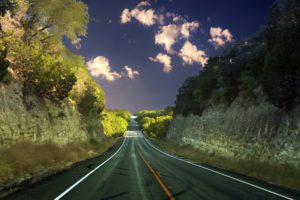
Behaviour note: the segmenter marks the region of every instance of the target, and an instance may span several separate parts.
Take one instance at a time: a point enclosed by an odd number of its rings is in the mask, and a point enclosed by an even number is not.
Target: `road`
[[[89,160],[65,172],[49,178],[12,195],[6,198],[8,200],[33,200],[53,199],[57,200],[61,199],[72,200],[145,200],[149,199],[162,200],[167,199],[202,200],[250,199],[248,200],[263,199],[300,199],[300,193],[271,185],[246,177],[205,166],[181,159],[165,153],[158,149],[145,138],[140,131],[136,130],[126,131],[125,138],[115,148],[100,157]],[[131,129],[136,129],[136,123],[131,121]]]

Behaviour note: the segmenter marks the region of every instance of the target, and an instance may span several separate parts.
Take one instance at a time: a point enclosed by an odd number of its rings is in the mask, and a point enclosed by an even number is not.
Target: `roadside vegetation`
[[[233,157],[229,157],[212,152],[201,150],[201,148],[196,148],[191,145],[186,144],[182,145],[165,140],[157,140],[155,141],[160,147],[160,148],[174,155],[185,158],[211,166],[245,175],[269,182],[270,183],[279,185],[300,190],[300,171],[298,167],[292,164],[286,163],[278,163],[274,162],[262,161],[258,160],[256,156],[250,157],[246,159],[237,159]]]
[[[11,146],[11,148],[6,148],[0,149],[0,153],[1,157],[0,162],[0,185],[2,190],[0,196],[1,197],[23,186],[19,184],[26,183],[34,183],[45,177],[67,168],[71,167],[75,163],[101,154],[114,145],[116,140],[108,137],[98,141],[95,140],[87,142],[78,142],[78,143],[61,146],[53,143],[39,144],[32,142],[22,142]]]
[[[22,130],[23,116],[32,116],[32,126],[36,128],[27,132],[14,130],[21,135],[14,134],[2,129],[0,140],[0,190],[25,181],[33,181],[62,169],[70,166],[74,163],[100,154],[113,145],[116,139],[109,136],[121,136],[127,127],[130,116],[130,112],[123,110],[105,110],[105,94],[102,89],[89,74],[86,68],[84,59],[70,51],[64,44],[69,43],[76,47],[80,48],[80,38],[86,36],[89,19],[88,8],[82,1],[74,0],[58,0],[54,1],[42,0],[1,0],[0,5],[0,87],[2,91],[13,89],[9,92],[15,94],[15,99],[22,98],[21,103],[13,106],[26,109],[18,119],[20,124],[15,126],[13,121],[4,121],[6,125]],[[73,124],[69,121],[79,115],[80,119],[73,131],[64,133],[56,132],[49,138],[60,137],[54,141],[50,139],[44,134],[53,134],[53,126],[68,127]],[[38,119],[39,115],[34,113],[45,113],[43,120]],[[14,112],[13,107],[8,107],[5,112]],[[8,87],[11,85],[20,85],[20,87]],[[6,95],[0,94],[3,99]],[[42,126],[45,130],[40,130]],[[82,135],[82,139],[77,137]]]
[[[145,110],[139,111],[135,114],[138,118],[136,119],[140,126],[142,130],[143,131],[149,136],[154,138],[161,139],[165,137],[168,129],[169,123],[172,119],[173,112],[173,108],[172,107],[168,107],[168,108],[161,110]]]
[[[101,115],[101,122],[104,128],[104,134],[108,136],[118,137],[122,136],[127,129],[129,123],[131,118],[131,115],[129,111],[125,110],[108,110],[110,109],[103,111]]]

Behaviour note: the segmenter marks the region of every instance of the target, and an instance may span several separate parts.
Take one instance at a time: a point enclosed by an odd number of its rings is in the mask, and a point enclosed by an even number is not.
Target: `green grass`
[[[75,163],[98,155],[104,152],[115,143],[116,139],[110,138],[106,138],[100,141],[93,140],[93,142],[81,142],[79,143],[61,146],[52,143],[42,144],[37,144],[30,142],[24,142],[13,145],[8,148],[4,148],[0,149],[0,188],[11,185],[15,185],[27,179],[31,182],[34,182],[46,176],[71,166]]]
[[[191,145],[184,145],[180,146],[164,141],[158,141],[159,146],[164,150],[176,155],[179,156],[213,166],[223,169],[231,171],[249,176],[260,179],[273,184],[280,185],[294,189],[300,190],[300,169],[290,164],[282,164],[266,162],[259,161],[255,158],[241,159],[225,157],[226,156],[220,156],[215,153],[210,153],[193,148]]]

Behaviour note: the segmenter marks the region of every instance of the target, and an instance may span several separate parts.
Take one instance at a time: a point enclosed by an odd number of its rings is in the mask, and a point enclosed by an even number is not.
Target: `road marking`
[[[73,189],[75,187],[79,184],[85,179],[93,173],[98,169],[101,167],[115,156],[122,148],[126,140],[126,138],[125,138],[122,144],[116,152],[110,157],[99,165],[94,169],[87,174],[72,185],[62,193],[53,200],[58,200],[60,199]]]
[[[286,199],[290,200],[294,200],[293,198],[280,194],[264,188],[247,182],[234,177],[228,175],[217,171],[200,165],[195,163],[194,162],[182,159],[167,153],[159,149],[153,145],[143,136],[142,136],[149,145],[153,148],[161,153],[173,158],[174,159],[187,163],[192,165],[206,170],[217,174],[223,176],[241,183],[243,183],[245,184],[261,190],[272,194],[283,198]]]
[[[175,199],[172,195],[170,191],[166,185],[165,185],[163,181],[150,165],[144,158],[139,150],[138,149],[138,153],[141,158],[146,165],[154,176],[159,184],[166,194],[170,200],[175,200]]]

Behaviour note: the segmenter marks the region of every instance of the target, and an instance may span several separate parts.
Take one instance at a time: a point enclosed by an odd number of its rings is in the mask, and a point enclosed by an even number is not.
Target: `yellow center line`
[[[160,177],[154,170],[150,165],[145,159],[142,155],[140,151],[138,149],[138,153],[141,158],[146,165],[154,176],[157,181],[166,194],[170,200],[175,200],[175,199],[172,195],[172,194],[168,188]]]

